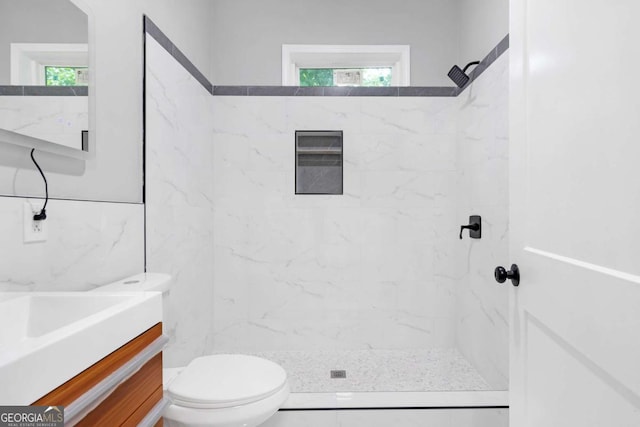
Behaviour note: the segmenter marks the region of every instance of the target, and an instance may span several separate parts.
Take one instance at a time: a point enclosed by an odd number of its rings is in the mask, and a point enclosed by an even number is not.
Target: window
[[[23,43],[11,43],[11,85],[40,85],[54,86],[88,85],[88,68],[89,56],[87,44]]]
[[[380,67],[378,68],[342,69],[338,68],[302,68],[298,70],[299,86],[391,86],[392,76],[392,67]]]
[[[292,86],[410,86],[410,49],[408,45],[282,45],[282,84]]]
[[[69,67],[49,66],[45,66],[45,86],[79,86],[88,84],[88,68],[84,67]]]

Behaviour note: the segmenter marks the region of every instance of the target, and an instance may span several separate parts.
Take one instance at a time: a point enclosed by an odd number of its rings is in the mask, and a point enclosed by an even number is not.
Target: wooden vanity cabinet
[[[154,407],[161,402],[163,397],[162,378],[162,353],[159,352],[145,363],[134,373],[118,385],[107,397],[102,400],[75,425],[79,426],[137,426]],[[115,372],[155,341],[162,336],[162,322],[154,326],[60,386],[33,403],[33,405],[59,405],[68,406]],[[162,418],[154,425],[162,426]]]

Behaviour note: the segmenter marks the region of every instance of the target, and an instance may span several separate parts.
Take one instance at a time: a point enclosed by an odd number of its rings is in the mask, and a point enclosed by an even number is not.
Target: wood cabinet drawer
[[[162,384],[162,353],[158,353],[150,359],[139,369],[128,378],[117,386],[113,391],[82,419],[75,425],[82,426],[136,426],[147,414],[157,404],[162,400],[163,393]],[[159,323],[54,390],[36,401],[32,405],[59,405],[68,406],[115,372],[155,341],[162,336],[162,324]]]

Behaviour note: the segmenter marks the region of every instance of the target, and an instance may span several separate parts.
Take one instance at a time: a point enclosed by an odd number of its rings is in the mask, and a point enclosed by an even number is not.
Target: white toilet
[[[196,358],[172,380],[165,384],[166,394],[173,403],[165,410],[164,416],[168,426],[173,427],[183,426],[248,427],[258,426],[272,416],[288,398],[289,388],[285,371],[278,365],[270,361],[252,356],[233,354],[222,354]]]
[[[165,427],[256,427],[275,414],[289,396],[289,387],[286,373],[282,367],[275,363],[258,357],[238,354],[220,354],[195,358],[186,367],[165,369],[163,379],[165,395],[171,402],[164,412]],[[125,279],[121,281],[95,289],[94,291],[158,291],[163,293],[163,302],[166,310],[166,297],[170,290],[171,276],[157,273],[145,273]]]

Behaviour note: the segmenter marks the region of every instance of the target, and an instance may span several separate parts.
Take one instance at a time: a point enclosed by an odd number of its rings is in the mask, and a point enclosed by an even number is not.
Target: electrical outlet
[[[47,240],[47,220],[35,221],[33,218],[34,215],[39,213],[44,203],[39,201],[26,201],[24,204],[24,243],[43,242]]]

